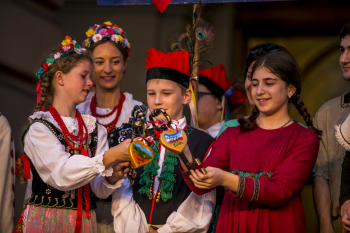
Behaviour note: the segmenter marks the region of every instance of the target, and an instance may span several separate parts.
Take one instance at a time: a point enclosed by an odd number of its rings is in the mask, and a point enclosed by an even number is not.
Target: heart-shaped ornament
[[[139,167],[144,166],[146,165],[152,161],[154,157],[154,153],[153,151],[148,145],[145,141],[138,140],[134,140],[129,146],[129,155],[131,162],[131,166],[135,168],[135,169]]]
[[[169,129],[165,131],[160,135],[159,141],[161,144],[163,146],[168,150],[173,152],[177,154],[181,153],[185,147],[188,141],[186,133],[182,130],[180,129],[176,130],[172,129]]]

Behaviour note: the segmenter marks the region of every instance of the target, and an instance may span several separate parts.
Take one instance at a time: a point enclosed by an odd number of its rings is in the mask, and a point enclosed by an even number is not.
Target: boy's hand
[[[130,162],[116,162],[113,166],[113,171],[112,176],[108,177],[106,177],[107,182],[111,184],[115,184],[124,174],[128,173],[130,169],[129,170]]]

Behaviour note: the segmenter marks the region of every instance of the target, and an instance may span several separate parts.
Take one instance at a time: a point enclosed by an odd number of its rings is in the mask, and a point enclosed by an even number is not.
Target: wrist
[[[235,192],[237,192],[238,188],[238,185],[239,181],[238,176],[229,172],[223,171],[223,175],[221,179],[221,186],[225,187],[226,188]]]
[[[108,183],[113,185],[117,183],[117,181],[121,178],[118,176],[113,176],[113,175],[109,177],[106,177],[106,179]]]

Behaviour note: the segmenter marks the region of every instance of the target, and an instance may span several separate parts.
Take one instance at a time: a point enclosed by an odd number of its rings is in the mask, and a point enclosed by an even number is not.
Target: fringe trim
[[[21,180],[20,181],[21,184],[25,184],[26,182],[26,180],[24,174],[24,169],[23,162],[19,157],[18,160],[16,162],[16,170],[19,171],[19,175]]]
[[[150,146],[154,153],[154,159],[148,164],[143,168],[143,172],[140,176],[141,178],[139,182],[140,185],[144,185],[143,187],[138,190],[141,195],[145,195],[146,196],[150,199],[152,199],[152,191],[153,177],[157,175],[158,174],[157,170],[160,168],[158,164],[159,156],[159,151],[153,144]],[[159,149],[159,142],[155,141],[154,142],[157,146]]]
[[[335,125],[335,136],[341,146],[342,146],[348,151],[350,151],[350,145],[344,138],[341,132],[341,125]]]

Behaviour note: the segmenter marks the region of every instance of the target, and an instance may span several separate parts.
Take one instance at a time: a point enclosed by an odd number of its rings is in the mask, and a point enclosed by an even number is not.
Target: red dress
[[[210,156],[202,163],[203,167],[216,167],[235,174],[239,175],[239,188],[237,193],[226,189],[218,220],[216,232],[223,233],[254,233],[258,232],[265,233],[305,233],[305,222],[304,213],[301,203],[301,193],[303,186],[309,178],[317,157],[319,145],[319,139],[314,132],[295,123],[286,127],[272,130],[265,130],[259,127],[255,130],[247,132],[241,132],[239,126],[227,128],[220,136],[214,144]],[[203,194],[212,190],[197,189],[193,184],[188,182],[189,177],[183,173],[184,178],[191,190],[197,194]]]

